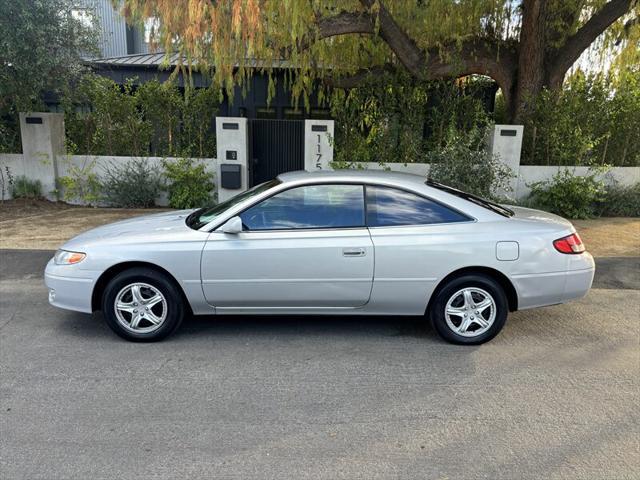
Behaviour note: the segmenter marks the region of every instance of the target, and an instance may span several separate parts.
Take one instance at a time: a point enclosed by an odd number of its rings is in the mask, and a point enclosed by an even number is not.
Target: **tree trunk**
[[[536,97],[542,90],[546,78],[545,69],[545,19],[547,4],[547,0],[525,0],[523,4],[523,12],[521,36],[520,40],[517,76],[515,80],[515,90],[509,111],[512,123],[518,123],[522,121],[532,99]]]

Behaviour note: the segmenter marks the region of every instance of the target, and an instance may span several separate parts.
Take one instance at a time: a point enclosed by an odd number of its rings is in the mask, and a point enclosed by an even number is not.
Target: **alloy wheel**
[[[127,330],[136,333],[150,333],[159,329],[164,322],[167,316],[167,302],[164,295],[155,287],[146,283],[136,282],[123,287],[116,296],[114,303],[114,309],[118,322]]]
[[[496,317],[496,303],[492,296],[486,291],[480,288],[474,287],[467,287],[458,291],[451,296],[445,306],[445,317],[448,327],[456,334],[466,337],[476,337],[486,332],[494,322]]]

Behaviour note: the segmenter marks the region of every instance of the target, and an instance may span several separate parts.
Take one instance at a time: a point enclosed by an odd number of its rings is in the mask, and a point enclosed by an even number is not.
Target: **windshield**
[[[194,212],[187,217],[186,222],[189,227],[196,230],[201,228],[212,221],[227,210],[232,207],[281,183],[277,178],[255,186],[250,189],[231,198],[212,207],[199,209]]]
[[[487,200],[477,196],[439,183],[429,179],[425,182],[428,186],[439,189],[462,198],[492,211],[506,217],[513,217],[515,214],[512,210],[494,202]]]

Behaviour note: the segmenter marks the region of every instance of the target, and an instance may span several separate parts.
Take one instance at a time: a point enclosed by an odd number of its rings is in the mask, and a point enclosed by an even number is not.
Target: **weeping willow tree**
[[[567,72],[586,50],[591,52],[604,68],[625,66],[639,61],[640,33],[640,8],[638,0],[266,0],[124,0],[122,12],[132,22],[141,22],[150,17],[157,19],[152,41],[165,52],[178,52],[185,63],[179,67],[189,72],[195,68],[208,72],[230,92],[235,85],[246,85],[246,81],[256,70],[270,73],[276,68],[288,68],[292,95],[307,102],[312,88],[320,88],[321,96],[327,86],[352,87],[375,78],[382,71],[403,70],[416,79],[425,80],[460,77],[475,73],[490,77],[501,87],[510,120],[517,121],[526,113],[528,102],[544,89],[559,90]]]

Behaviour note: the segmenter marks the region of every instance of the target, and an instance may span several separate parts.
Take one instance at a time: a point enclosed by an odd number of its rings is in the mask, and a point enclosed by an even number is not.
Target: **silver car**
[[[114,223],[85,232],[65,243],[46,266],[45,279],[52,306],[88,313],[101,310],[109,326],[120,336],[133,341],[160,340],[176,330],[186,315],[241,314],[409,315],[426,316],[443,339],[460,344],[480,344],[493,338],[504,326],[508,312],[561,303],[584,296],[590,288],[594,274],[594,262],[571,223],[555,215],[536,210],[499,205],[414,175],[375,171],[289,172],[240,194],[212,208],[156,214]]]

